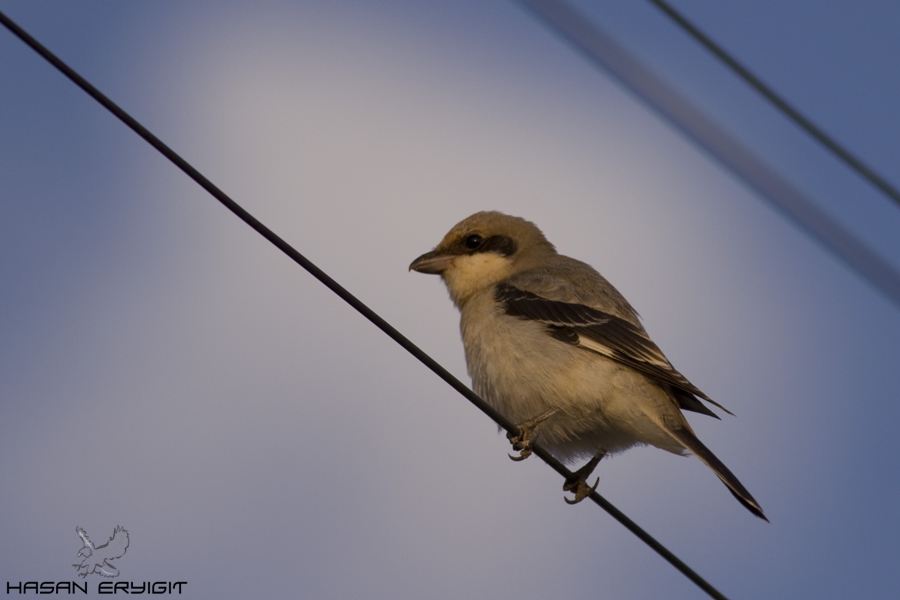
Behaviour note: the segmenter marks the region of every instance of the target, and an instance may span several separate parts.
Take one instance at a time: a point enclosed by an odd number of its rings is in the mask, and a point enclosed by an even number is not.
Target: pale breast
[[[668,445],[659,435],[658,427],[647,419],[644,403],[668,402],[666,395],[643,376],[612,360],[553,338],[543,324],[505,315],[493,300],[493,292],[474,296],[462,309],[461,331],[465,347],[468,372],[476,392],[514,423],[524,422],[554,408],[560,411],[540,425],[542,442],[561,458],[574,458],[591,454],[602,446],[612,453],[642,442],[664,447]]]

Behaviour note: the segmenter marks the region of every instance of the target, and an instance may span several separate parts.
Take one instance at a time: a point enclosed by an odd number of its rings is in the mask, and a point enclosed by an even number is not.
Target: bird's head
[[[446,284],[454,303],[460,307],[476,293],[492,286],[511,276],[545,260],[550,255],[555,255],[554,247],[534,224],[521,218],[492,211],[477,213],[463,220],[449,231],[435,249],[422,255],[413,261],[409,268],[422,273],[439,274]]]

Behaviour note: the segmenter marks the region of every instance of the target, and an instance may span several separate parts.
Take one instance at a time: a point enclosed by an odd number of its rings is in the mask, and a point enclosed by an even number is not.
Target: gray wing
[[[103,558],[110,560],[118,558],[124,555],[127,550],[129,543],[129,538],[128,533],[122,526],[117,526],[114,531],[113,535],[107,543],[97,548],[97,550],[104,550]]]
[[[77,525],[76,527],[76,531],[83,542],[84,546],[89,548],[94,549],[94,546],[87,535],[85,530]]]
[[[701,398],[730,414],[732,413],[708,397],[678,372],[641,327],[614,315],[580,304],[551,300],[507,284],[500,284],[496,291],[496,299],[508,315],[545,324],[550,335],[559,340],[600,354],[630,367],[672,387],[675,398],[679,405],[683,409],[718,417],[695,397]]]

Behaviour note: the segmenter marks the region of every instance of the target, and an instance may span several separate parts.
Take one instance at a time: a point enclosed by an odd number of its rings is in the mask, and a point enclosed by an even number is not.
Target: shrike
[[[585,263],[559,254],[533,222],[496,212],[478,212],[453,227],[435,249],[413,260],[410,270],[440,275],[461,315],[461,330],[468,370],[476,393],[520,428],[520,434],[510,439],[521,460],[531,454],[531,441],[540,435],[541,444],[557,458],[568,462],[592,457],[564,486],[579,502],[591,492],[585,481],[603,457],[645,443],[679,455],[693,453],[721,479],[738,501],[757,517],[767,520],[755,499],[723,463],[699,441],[681,411],[689,410],[718,418],[701,400],[732,414],[703,393],[675,369],[645,332],[634,309],[606,279]]]

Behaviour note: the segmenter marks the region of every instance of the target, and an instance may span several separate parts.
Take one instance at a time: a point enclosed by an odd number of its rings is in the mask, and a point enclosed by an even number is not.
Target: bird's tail
[[[687,428],[679,428],[677,431],[669,430],[670,434],[674,437],[686,448],[709,467],[722,481],[741,504],[756,516],[768,522],[759,504],[731,471]]]

